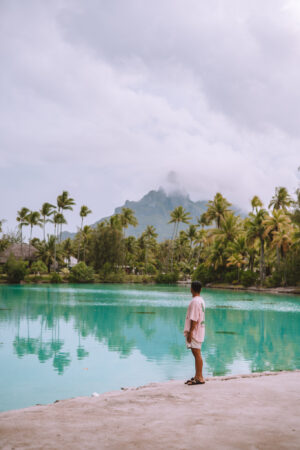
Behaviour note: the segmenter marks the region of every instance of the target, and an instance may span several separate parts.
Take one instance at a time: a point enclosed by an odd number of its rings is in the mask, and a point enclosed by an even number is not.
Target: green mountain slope
[[[170,214],[177,206],[181,205],[184,209],[190,213],[192,218],[191,223],[196,223],[201,214],[206,210],[206,205],[207,201],[202,201],[194,202],[187,196],[178,193],[176,194],[167,195],[162,189],[156,191],[152,190],[139,201],[126,201],[124,207],[130,208],[134,211],[139,223],[137,227],[129,227],[126,231],[126,236],[130,235],[139,236],[145,229],[149,225],[154,225],[159,236],[158,239],[161,241],[165,239],[171,238],[173,228],[173,224],[167,224],[170,220]],[[180,230],[186,229],[189,225],[180,224]],[[120,213],[123,207],[115,208],[115,213]]]
[[[192,219],[190,223],[197,223],[197,220],[206,209],[207,201],[193,201],[188,197],[190,196],[179,193],[166,194],[163,189],[156,190],[158,191],[153,190],[148,193],[139,201],[131,201],[127,200],[124,205],[115,209],[114,214],[121,213],[122,208],[126,207],[133,210],[138,221],[138,226],[134,228],[131,225],[126,231],[126,236],[132,235],[138,238],[148,225],[152,225],[155,227],[158,234],[158,240],[161,241],[165,239],[171,238],[173,227],[173,225],[168,223],[170,219],[170,212],[176,207],[180,205],[191,215]],[[64,240],[68,237],[74,238],[75,233],[64,232],[62,236]],[[179,229],[180,230],[184,230],[189,226],[181,223]],[[105,217],[90,226],[95,227],[99,222],[103,221],[109,217]],[[237,208],[233,208],[237,213],[241,213]]]

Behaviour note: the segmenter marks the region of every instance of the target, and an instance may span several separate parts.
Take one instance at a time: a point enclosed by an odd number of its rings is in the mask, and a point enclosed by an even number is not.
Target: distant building
[[[71,268],[75,266],[78,262],[78,261],[75,257],[71,256],[70,259],[66,258],[64,260],[65,264],[67,264],[69,268]]]
[[[0,264],[5,264],[10,256],[11,255],[13,255],[16,259],[20,259],[32,262],[36,260],[37,258],[37,249],[31,245],[24,243],[23,244],[17,243],[13,243],[15,244],[10,244],[4,251],[0,252]]]

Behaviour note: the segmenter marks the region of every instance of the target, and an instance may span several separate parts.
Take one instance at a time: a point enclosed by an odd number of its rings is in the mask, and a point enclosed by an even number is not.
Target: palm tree
[[[251,201],[252,211],[253,213],[255,209],[255,212],[259,211],[258,210],[258,208],[262,208],[263,206],[263,204],[261,200],[258,196],[254,196]]]
[[[288,193],[287,189],[284,187],[276,187],[275,194],[272,198],[272,199],[269,205],[269,208],[273,207],[273,210],[277,210],[282,209],[286,211],[293,203],[292,199]]]
[[[266,226],[264,221],[265,221],[268,212],[264,209],[259,209],[256,214],[250,213],[248,218],[246,220],[245,224],[247,231],[247,236],[250,242],[254,242],[259,239],[260,245],[260,279],[261,285],[265,278],[265,263],[264,254],[265,234]]]
[[[190,263],[192,257],[193,251],[193,245],[194,243],[197,239],[198,234],[196,225],[192,224],[191,224],[185,233],[188,240],[189,240],[190,246],[189,258],[188,259]]]
[[[71,257],[73,254],[73,244],[71,239],[69,238],[68,238],[62,242],[63,247],[63,252],[66,258],[67,258],[68,264],[70,267],[70,263]]]
[[[59,227],[67,223],[63,214],[58,212],[57,211],[54,215],[53,219],[54,227],[54,235],[55,239],[54,244],[54,254],[55,270],[55,272],[57,268],[56,251],[56,243],[59,231]]]
[[[203,229],[205,227],[209,225],[209,221],[208,220],[205,212],[201,214],[200,218],[198,218],[197,222],[199,226]]]
[[[121,224],[123,229],[123,234],[125,238],[125,229],[128,228],[129,225],[136,227],[138,224],[138,222],[134,214],[134,212],[132,209],[128,208],[122,208],[122,211],[120,215]]]
[[[62,194],[57,197],[57,201],[58,213],[60,213],[62,211],[69,210],[73,210],[73,205],[74,207],[75,203],[74,199],[69,197],[69,195],[68,191],[63,191]],[[62,227],[63,223],[68,223],[66,222],[61,222],[60,225],[60,232],[58,233],[60,237],[59,241],[60,239],[61,241]]]
[[[228,242],[233,242],[240,230],[240,218],[236,216],[232,213],[227,213],[224,217],[222,221],[220,222],[220,226],[216,230],[211,232],[211,234],[212,234],[223,240],[226,246]]]
[[[51,222],[50,218],[49,220],[48,218],[53,214],[56,207],[53,205],[47,202],[45,202],[42,206],[42,207],[40,211],[40,215],[42,216],[43,228],[43,238],[45,242],[45,229],[46,223]]]
[[[31,245],[32,237],[32,231],[34,226],[37,226],[42,227],[42,224],[40,214],[38,211],[31,211],[27,214],[26,219],[27,220],[29,227],[30,225],[30,238],[29,245],[30,243],[29,250],[29,258],[30,256]]]
[[[19,227],[21,234],[21,248],[22,258],[23,256],[23,234],[22,232],[23,226],[28,226],[29,224],[27,220],[27,217],[29,213],[29,209],[25,207],[24,207],[19,211],[17,213],[18,215],[16,219],[19,223]]]
[[[83,205],[80,210],[81,224],[80,229],[81,233],[83,229],[83,221],[85,217],[87,217],[88,214],[92,213],[92,212],[87,206]],[[81,240],[79,241],[78,250],[78,254],[77,258],[79,262],[80,251],[81,241]]]
[[[281,228],[277,231],[273,231],[273,240],[271,245],[274,246],[280,250],[281,255],[285,261],[286,255],[291,247],[293,242],[291,237],[292,227],[290,226],[285,229]],[[286,264],[284,264],[284,284],[286,284]]]
[[[274,233],[286,228],[290,225],[291,221],[289,217],[286,214],[284,210],[280,209],[273,209],[272,215],[267,216],[265,220],[264,219],[264,224],[266,228],[265,231],[265,237],[269,236],[271,240],[272,241],[274,237]],[[279,268],[280,260],[280,253],[279,248],[277,245],[276,248],[277,265]]]
[[[176,239],[178,232],[179,224],[182,223],[188,224],[191,219],[190,213],[186,212],[184,208],[181,206],[177,206],[170,214],[171,220],[168,222],[169,224],[174,223],[174,225],[173,234],[171,239],[172,243],[171,252],[171,268],[173,268],[173,244],[175,239]]]
[[[158,235],[156,232],[155,227],[153,226],[148,225],[143,233],[144,240],[145,254],[145,270],[147,274],[148,256],[148,249],[155,246],[156,242],[156,239]]]
[[[55,236],[51,235],[46,243],[46,241],[39,242],[41,243],[37,246],[37,256],[46,264],[48,268],[48,272],[50,272],[50,267],[54,264],[56,268],[56,257],[57,259],[56,250],[56,240]]]
[[[89,239],[92,232],[92,228],[90,226],[86,225],[85,225],[81,231],[81,236],[83,243],[83,260],[85,263],[85,255],[86,245]]]
[[[207,210],[205,214],[207,220],[210,225],[213,221],[215,221],[217,228],[220,228],[221,221],[224,220],[225,216],[230,210],[229,208],[231,205],[220,193],[216,193],[216,194],[213,200],[208,202],[207,206]]]
[[[239,282],[240,276],[240,270],[242,266],[246,264],[246,261],[241,254],[237,253],[233,253],[228,259],[227,265],[228,267],[231,266],[237,267],[238,280]]]

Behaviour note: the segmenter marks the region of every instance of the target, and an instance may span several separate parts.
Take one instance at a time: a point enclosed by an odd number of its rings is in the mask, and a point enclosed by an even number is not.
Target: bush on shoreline
[[[13,284],[18,284],[25,279],[25,277],[28,271],[27,266],[28,268],[28,263],[24,261],[20,260],[18,260],[12,255],[10,255],[4,267],[4,271],[5,271],[7,275],[7,279],[8,283]]]
[[[88,267],[84,262],[80,262],[77,264],[71,269],[69,277],[70,282],[77,283],[93,283],[95,279],[94,278],[94,271],[92,267]]]

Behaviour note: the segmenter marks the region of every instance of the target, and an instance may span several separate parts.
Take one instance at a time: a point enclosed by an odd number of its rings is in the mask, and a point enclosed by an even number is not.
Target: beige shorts
[[[190,349],[193,348],[197,349],[201,349],[201,347],[202,343],[194,340],[193,338],[189,344],[186,339],[186,347]]]

